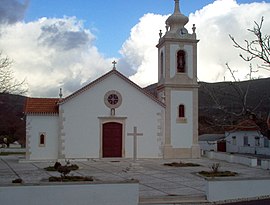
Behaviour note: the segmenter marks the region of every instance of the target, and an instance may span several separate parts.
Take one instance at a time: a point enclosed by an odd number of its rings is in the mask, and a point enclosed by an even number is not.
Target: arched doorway
[[[122,157],[122,125],[121,123],[113,122],[103,123],[102,130],[103,135],[102,138],[102,157]]]

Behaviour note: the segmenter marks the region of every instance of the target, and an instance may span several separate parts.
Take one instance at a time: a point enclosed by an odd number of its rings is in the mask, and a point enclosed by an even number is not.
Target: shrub
[[[191,163],[185,163],[180,161],[180,162],[165,163],[164,164],[165,166],[180,167],[192,167],[201,166],[199,164]]]
[[[22,183],[24,181],[20,178],[19,178],[12,180],[12,183]]]
[[[218,163],[214,163],[209,167],[213,173],[215,173],[219,172],[220,164]]]

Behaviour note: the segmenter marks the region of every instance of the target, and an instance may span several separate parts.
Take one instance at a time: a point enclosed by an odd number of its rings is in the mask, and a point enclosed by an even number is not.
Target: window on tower
[[[160,70],[161,74],[160,72],[162,78],[164,74],[164,70],[162,69],[164,69],[163,65],[164,59],[163,60],[164,56],[163,52],[161,52],[160,59],[160,64],[161,72]]]
[[[185,123],[187,123],[186,112],[185,114],[186,110],[185,112],[186,108],[185,110],[185,105],[181,104],[178,106],[178,113],[176,121],[176,123],[182,123],[180,124]]]
[[[185,71],[186,59],[186,54],[184,50],[179,50],[177,53],[177,72],[182,73],[186,72]]]
[[[178,110],[178,117],[180,118],[184,118],[185,116],[185,106],[182,104],[180,104]]]

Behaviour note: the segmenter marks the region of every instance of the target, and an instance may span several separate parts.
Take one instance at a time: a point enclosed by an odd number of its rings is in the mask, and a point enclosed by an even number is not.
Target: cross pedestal
[[[137,127],[135,127],[137,126],[133,127],[133,133],[127,133],[128,136],[133,136],[133,161],[135,162],[137,158],[137,137],[139,136],[143,136],[143,133],[138,133],[137,131]]]

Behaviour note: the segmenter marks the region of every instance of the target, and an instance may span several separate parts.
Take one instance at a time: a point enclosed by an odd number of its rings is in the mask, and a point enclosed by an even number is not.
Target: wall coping
[[[140,182],[137,180],[124,180],[122,181],[90,181],[72,182],[56,182],[42,181],[35,183],[24,183],[14,184],[10,183],[6,184],[0,184],[0,187],[20,187],[37,186],[61,186],[70,185],[68,186],[77,185],[94,185],[119,184],[137,184]]]

